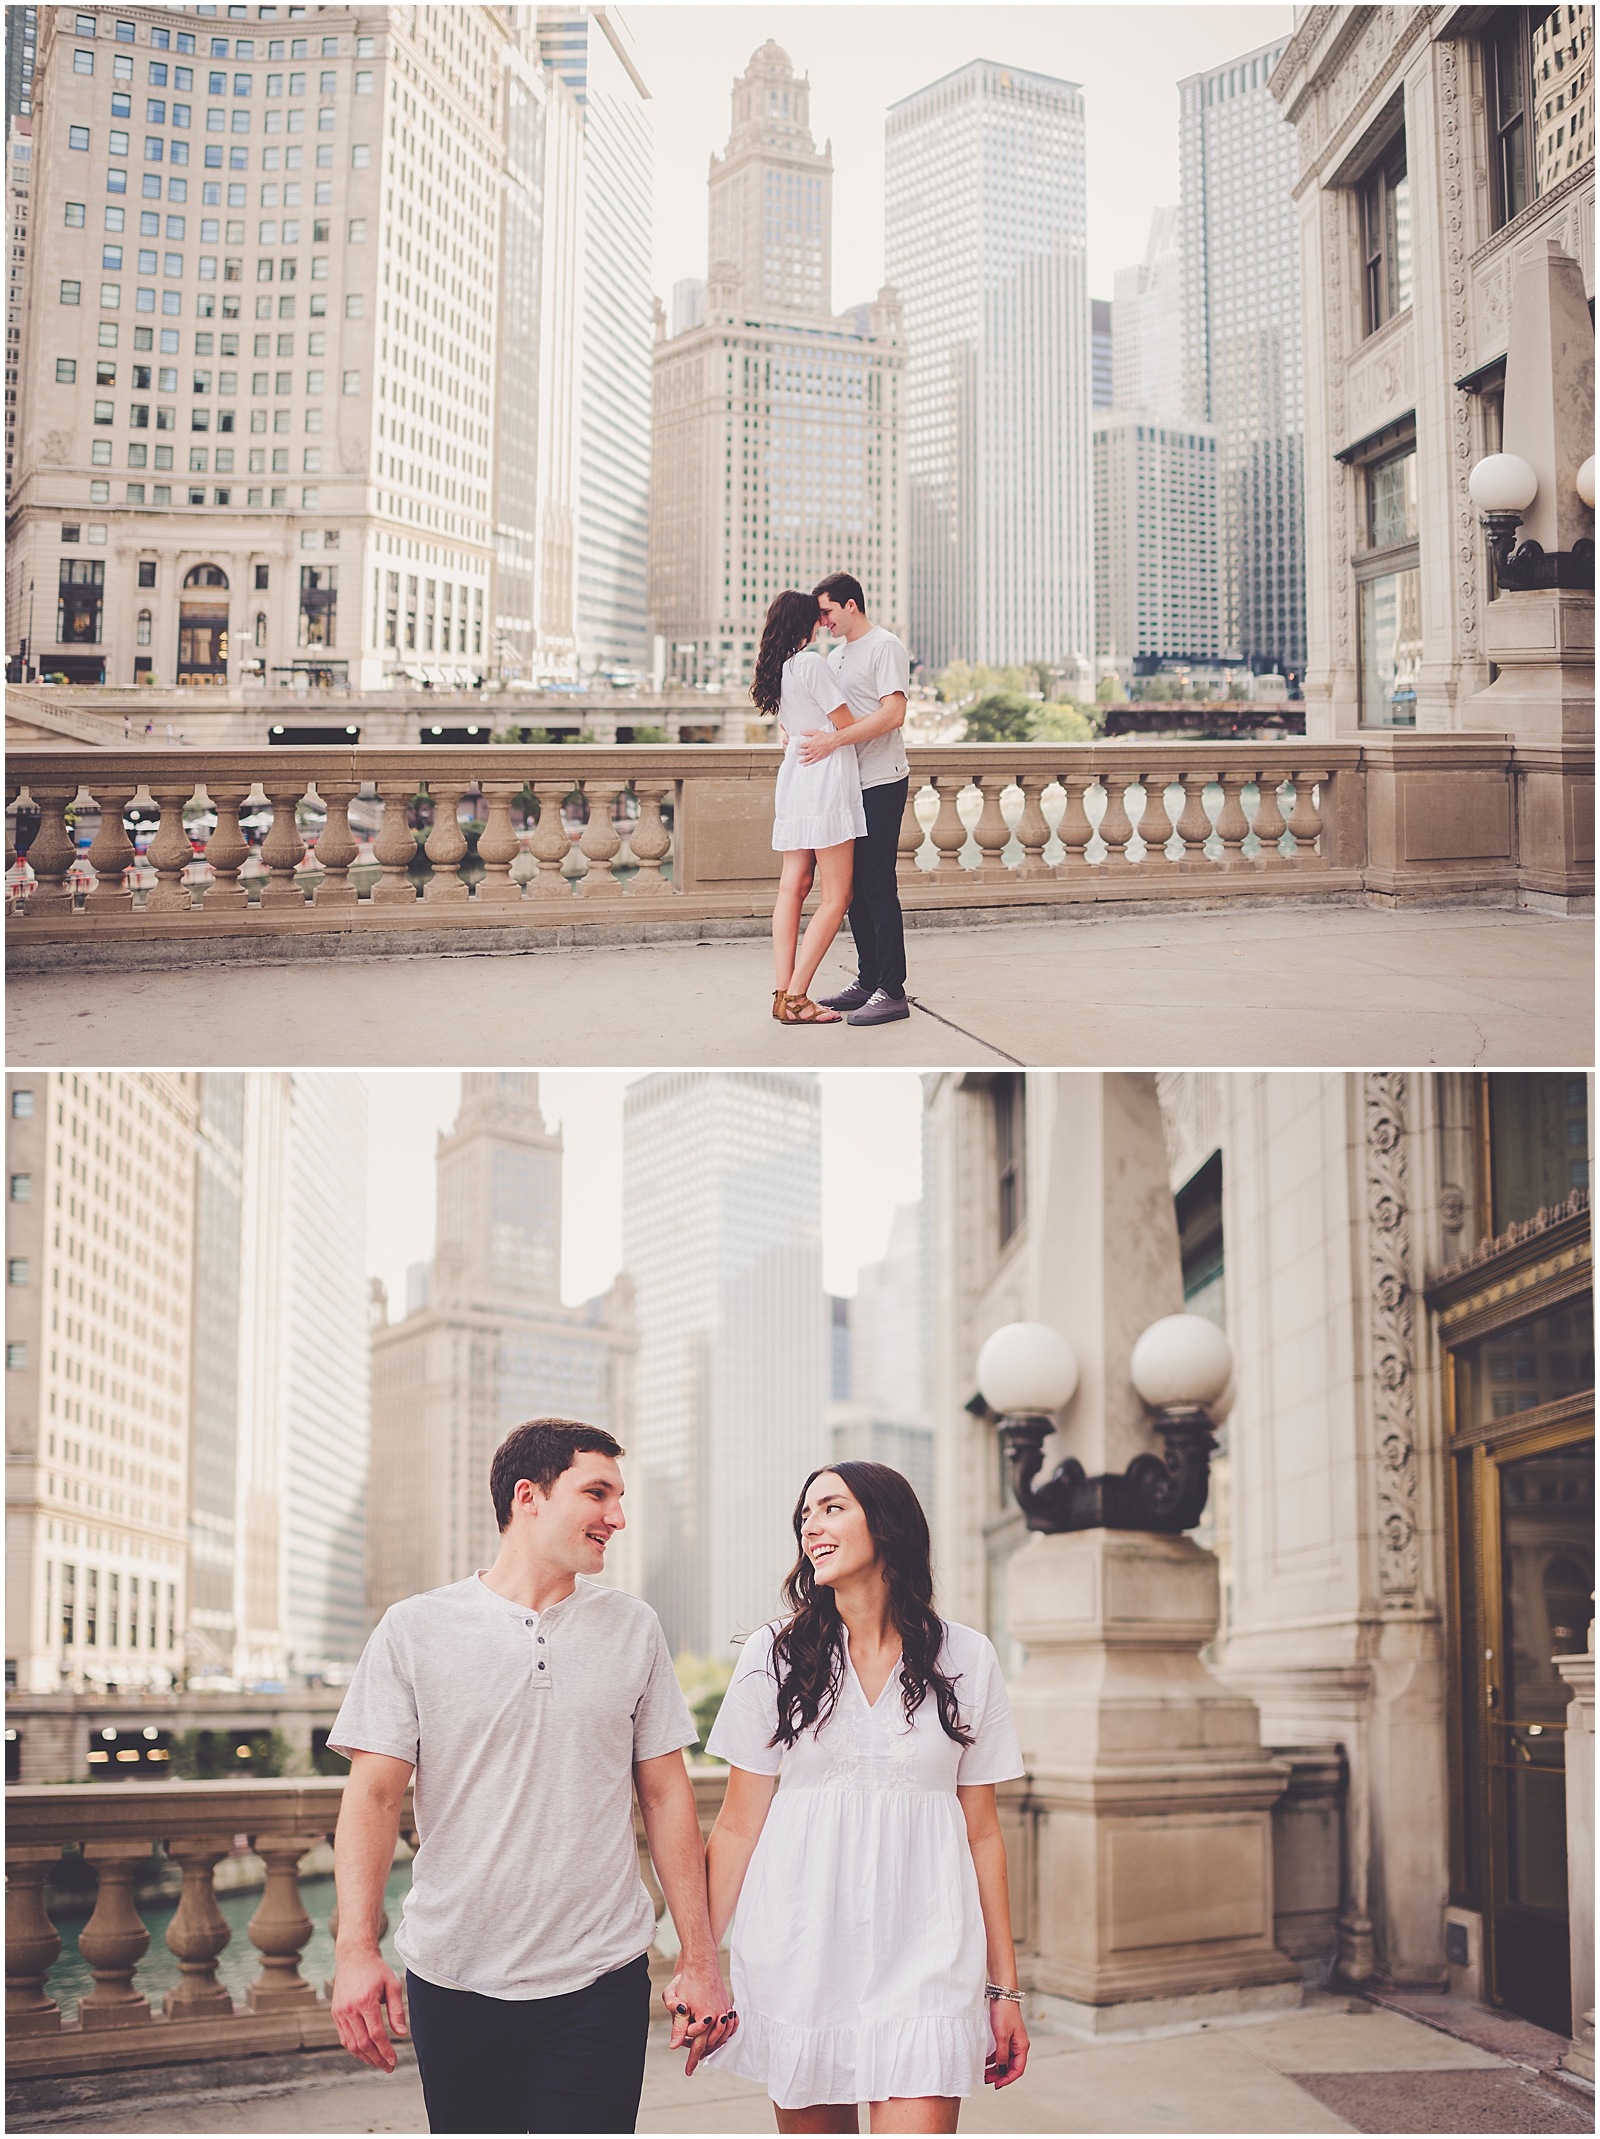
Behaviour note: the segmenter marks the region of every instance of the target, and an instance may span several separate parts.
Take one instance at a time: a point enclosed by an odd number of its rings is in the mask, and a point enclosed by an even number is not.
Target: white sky
[[[812,85],[811,124],[819,148],[831,136],[834,157],[833,302],[835,309],[871,298],[883,280],[884,117],[890,104],[978,57],[1075,81],[1085,89],[1089,294],[1110,299],[1115,270],[1142,260],[1153,209],[1178,202],[1178,79],[1239,56],[1293,29],[1291,5],[980,5],[676,5],[667,0],[625,0],[624,15],[651,98],[655,145],[654,277],[657,292],[669,306],[673,281],[706,273],[708,157],[727,145],[732,84],[760,43],[773,36]]]
[[[854,1293],[858,1266],[882,1257],[895,1204],[916,1200],[920,1193],[921,1080],[912,1072],[823,1072],[823,1282],[831,1292]],[[368,1273],[382,1278],[388,1290],[392,1320],[404,1314],[406,1267],[432,1255],[436,1212],[434,1157],[436,1136],[454,1121],[461,1086],[458,1071],[366,1071],[369,1100]],[[539,1092],[546,1123],[564,1135],[562,1293],[571,1304],[605,1290],[621,1265],[622,1094],[636,1071],[542,1071]]]

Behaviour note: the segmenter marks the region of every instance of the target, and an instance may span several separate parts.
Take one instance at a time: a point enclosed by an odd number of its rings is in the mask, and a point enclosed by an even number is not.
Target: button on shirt
[[[657,1616],[640,1600],[579,1578],[571,1596],[539,1613],[497,1595],[476,1576],[391,1606],[366,1645],[328,1740],[335,1752],[376,1752],[414,1764],[418,1846],[395,1946],[404,1963],[431,1983],[507,2000],[543,1998],[578,1990],[645,1953],[654,1935],[654,1909],[639,1874],[633,1822],[632,1765],[696,1742]]]

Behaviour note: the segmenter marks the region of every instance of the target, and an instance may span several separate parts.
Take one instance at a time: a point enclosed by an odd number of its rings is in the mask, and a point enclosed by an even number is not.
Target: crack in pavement
[[[1020,1069],[1028,1065],[988,1040],[934,1011],[919,999],[908,994],[907,1000],[916,1008],[953,1031],[981,1046]]]

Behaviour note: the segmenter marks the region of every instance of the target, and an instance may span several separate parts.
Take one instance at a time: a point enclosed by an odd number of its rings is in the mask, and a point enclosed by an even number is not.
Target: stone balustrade
[[[25,795],[39,817],[26,857],[32,880],[11,928],[13,947],[338,932],[353,936],[498,929],[495,945],[581,939],[597,930],[757,918],[769,913],[779,867],[769,841],[778,752],[762,746],[639,746],[14,752],[7,761],[7,802]],[[898,869],[906,909],[1012,909],[1152,902],[1219,904],[1237,899],[1495,900],[1578,910],[1593,902],[1592,755],[1574,746],[1525,747],[1495,737],[1446,735],[1343,742],[948,745],[915,750]],[[142,796],[161,814],[145,859],[156,881],[143,891],[126,875],[135,856],[123,819]],[[270,806],[257,899],[240,816]],[[74,802],[100,816],[83,872],[65,818]],[[195,803],[213,819],[200,872],[183,813]],[[423,789],[433,805],[423,872],[409,815]],[[366,867],[349,816],[359,799],[378,825]],[[324,819],[311,854],[295,819],[302,803]],[[471,860],[462,815],[484,825]],[[575,845],[567,814],[575,802],[585,821]]]
[[[7,1787],[6,1798],[6,2015],[8,2079],[55,2078],[336,2046],[328,1986],[312,1984],[301,1972],[301,1956],[315,1928],[301,1898],[300,1860],[335,1831],[344,1778],[299,1779]],[[48,1995],[48,1973],[61,1952],[61,1939],[46,1907],[46,1888],[66,1845],[75,1845],[96,1875],[96,1901],[78,1942],[95,1984],[70,2015]],[[265,1885],[246,1934],[261,1956],[261,1968],[238,2006],[217,1978],[217,1962],[233,1936],[216,1900],[215,1868],[243,1842],[265,1865]],[[133,1901],[133,1879],[157,1842],[182,1873],[182,1890],[165,1938],[181,1976],[157,2009],[139,1986],[139,1970],[152,1938]],[[702,1832],[707,1834],[722,1800],[725,1770],[692,1769]],[[660,1917],[665,1906],[636,1811],[635,1828],[642,1877]],[[652,1948],[651,1976],[659,1986],[672,1972],[668,1956]],[[409,1789],[400,1819],[403,1837],[418,1840]]]

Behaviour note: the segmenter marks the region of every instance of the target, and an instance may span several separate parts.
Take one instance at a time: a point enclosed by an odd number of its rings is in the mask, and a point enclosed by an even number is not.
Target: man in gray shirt
[[[702,1839],[681,1749],[696,1739],[657,1617],[644,1602],[596,1582],[610,1539],[623,1527],[620,1447],[608,1432],[576,1422],[541,1418],[514,1429],[494,1455],[490,1483],[502,1544],[491,1569],[391,1606],[366,1645],[328,1743],[351,1761],[334,1843],[339,1911],[333,2013],[342,2044],[361,2061],[390,2072],[409,2014],[432,2132],[632,2132],[637,2117],[649,2017],[648,1951],[655,1933],[654,1907],[639,1875],[631,1805],[636,1790],[653,1862],[682,1944],[680,1969],[663,1995],[673,2018],[672,2042],[715,2048],[737,2028],[707,1918]],[[405,1790],[414,1773],[418,1848],[395,1945],[407,1968],[405,1990],[380,1955],[380,1922]]]
[[[856,840],[849,922],[858,962],[858,979],[842,992],[821,999],[826,1007],[846,1012],[850,1025],[870,1025],[908,1018],[904,929],[896,878],[899,834],[908,792],[908,765],[901,731],[906,717],[909,656],[900,639],[865,616],[863,588],[853,575],[835,572],[812,590],[835,642],[827,661],[855,724],[844,734],[824,727],[802,739],[800,756],[814,763],[836,747],[857,748],[867,834]]]

